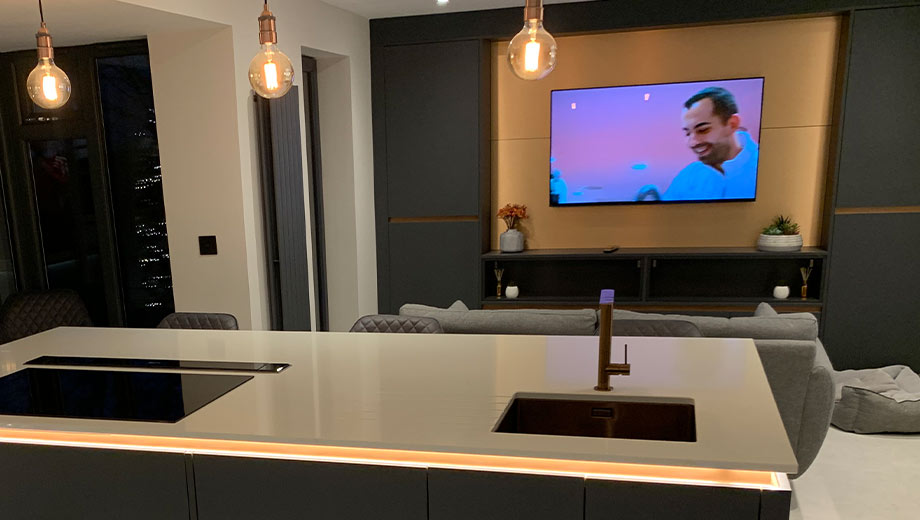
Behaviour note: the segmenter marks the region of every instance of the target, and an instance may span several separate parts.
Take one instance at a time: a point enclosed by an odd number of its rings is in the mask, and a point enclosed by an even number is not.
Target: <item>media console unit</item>
[[[823,278],[827,251],[813,246],[794,252],[765,252],[743,247],[723,248],[622,248],[610,254],[597,249],[539,249],[513,253],[491,251],[482,255],[481,307],[486,308],[546,307],[594,307],[601,288],[615,288],[618,308],[637,310],[722,315],[750,314],[759,302],[767,301],[780,310],[819,313],[823,310]],[[520,295],[514,299],[498,297],[494,268],[503,268],[502,287],[513,281],[519,287]],[[801,266],[813,268],[808,281],[807,298],[801,298]],[[782,300],[773,298],[773,287],[788,284],[791,296]]]

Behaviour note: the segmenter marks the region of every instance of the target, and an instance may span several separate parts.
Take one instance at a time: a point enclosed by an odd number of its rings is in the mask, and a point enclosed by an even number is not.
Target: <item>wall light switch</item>
[[[217,255],[217,249],[216,236],[211,235],[211,236],[198,236],[200,255]]]

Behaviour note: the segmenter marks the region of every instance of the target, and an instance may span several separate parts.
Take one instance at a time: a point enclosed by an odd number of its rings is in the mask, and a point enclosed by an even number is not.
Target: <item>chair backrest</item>
[[[157,327],[159,328],[178,329],[199,329],[222,330],[238,330],[238,323],[236,317],[230,314],[218,313],[177,312],[168,315],[161,320]]]
[[[369,315],[361,317],[357,320],[350,330],[350,332],[371,332],[394,333],[442,333],[443,331],[438,321],[433,318],[409,316],[383,315]]]
[[[615,319],[613,322],[613,334],[617,336],[648,336],[671,337],[702,337],[702,334],[697,326],[691,322],[679,320],[621,320]]]
[[[89,326],[93,325],[86,307],[77,293],[70,290],[49,290],[51,291],[20,293],[11,295],[0,308],[0,342],[4,343],[42,332],[60,326]]]

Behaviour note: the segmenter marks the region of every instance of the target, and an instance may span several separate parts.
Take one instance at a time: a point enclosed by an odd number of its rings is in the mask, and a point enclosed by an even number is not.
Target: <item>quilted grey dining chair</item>
[[[61,326],[93,326],[92,322],[85,304],[77,293],[71,290],[48,290],[50,291],[17,293],[9,296],[0,309],[0,344],[12,341]]]
[[[162,319],[156,328],[183,329],[199,329],[222,330],[238,330],[238,322],[234,315],[222,313],[174,312],[168,315]]]
[[[442,333],[443,331],[438,321],[434,318],[410,316],[382,315],[369,315],[359,318],[351,328],[349,332],[371,332],[394,333]]]

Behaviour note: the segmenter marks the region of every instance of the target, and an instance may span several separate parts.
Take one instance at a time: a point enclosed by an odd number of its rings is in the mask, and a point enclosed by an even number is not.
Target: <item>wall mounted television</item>
[[[677,83],[557,90],[551,92],[550,206],[562,206],[605,204],[648,204],[755,200],[756,194],[764,77]]]

